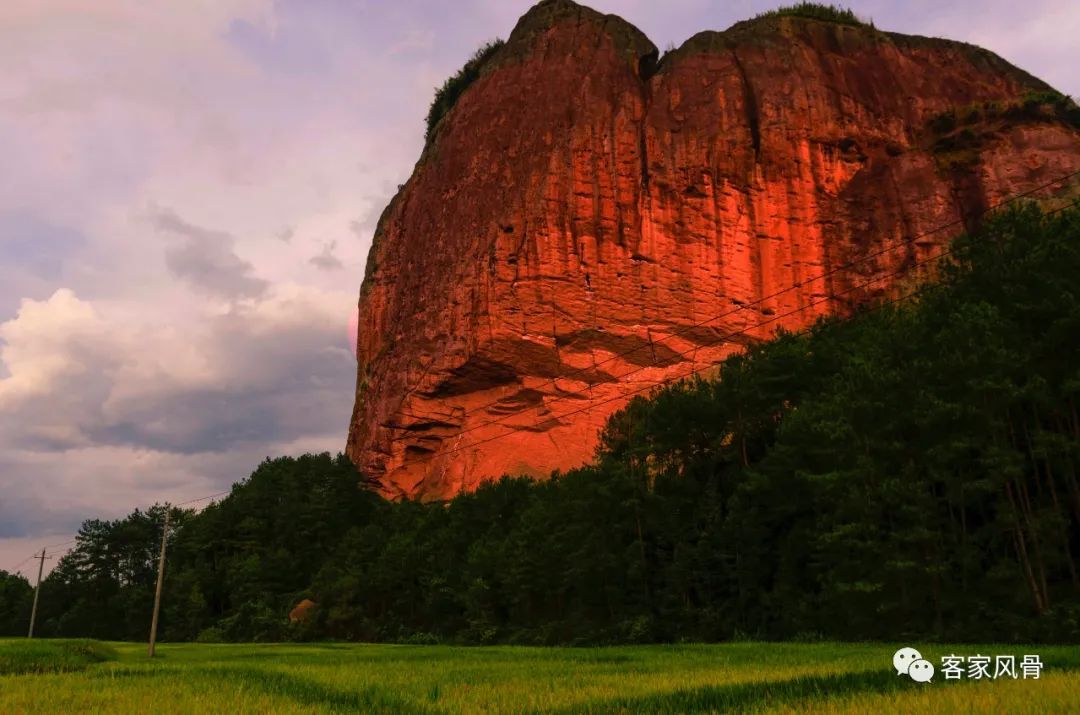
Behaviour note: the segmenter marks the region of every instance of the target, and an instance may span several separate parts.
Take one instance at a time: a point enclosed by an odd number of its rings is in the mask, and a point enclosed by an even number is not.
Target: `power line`
[[[779,315],[775,315],[754,325],[730,332],[720,338],[707,342],[706,347],[717,346],[730,341],[734,336],[743,335],[749,337],[749,331],[771,324],[820,304],[855,291],[870,288],[875,283],[913,272],[916,268],[939,260],[955,252],[955,248],[950,246],[933,255],[892,272],[871,278],[858,285],[853,285],[843,291],[829,295]],[[148,653],[153,657],[162,587],[165,553],[169,521],[169,507],[177,507],[204,501],[229,494],[231,489],[173,504],[166,503],[165,520],[159,558],[154,610]],[[658,388],[658,383],[652,383],[588,405],[547,419],[557,421],[611,402],[624,401],[632,396]],[[40,559],[37,585],[35,589],[34,605],[31,617],[29,637],[33,636],[34,623],[44,561],[48,558],[47,549],[78,543],[78,538],[69,541],[53,544],[42,549],[41,554],[32,554],[18,564],[16,569],[35,557]],[[508,432],[454,448],[437,452],[432,456],[447,455],[495,441],[524,430],[519,427],[510,427]],[[863,313],[875,311],[911,298],[936,285],[927,283],[903,295],[882,301],[866,309]],[[1011,198],[981,212],[985,213],[1020,197],[1080,174],[1079,170],[1058,180]],[[694,363],[689,371],[676,377],[669,377],[664,380],[665,384],[672,380],[683,380],[712,367],[715,363],[699,368]],[[655,357],[652,364],[638,367],[616,378],[617,384],[629,376],[649,367],[655,367]],[[665,356],[666,361],[676,357],[685,357],[698,351],[701,346],[697,344],[693,349]],[[808,281],[799,283],[772,295],[774,296],[804,285]],[[1055,214],[1069,207],[1063,207],[1046,212],[1047,216]],[[924,236],[958,222],[953,222],[920,235]],[[486,424],[501,422],[515,414],[511,414]],[[809,327],[795,332],[802,335],[813,328]],[[456,435],[460,436],[483,425],[479,425]],[[644,347],[640,346],[622,355],[630,354]],[[811,280],[820,279],[830,274],[826,273]],[[868,260],[868,256],[849,265]],[[702,325],[718,318],[713,318],[697,325]],[[602,362],[610,361],[618,356],[614,356]],[[885,250],[895,250],[896,245]],[[741,305],[740,310],[749,307]]]
[[[206,496],[193,499],[171,505],[174,506],[181,506],[198,502],[204,501],[228,494],[231,492],[231,488],[229,489]]]
[[[753,307],[819,280],[823,280],[887,253],[912,244],[919,240],[963,223],[963,218],[959,218],[870,253],[859,258],[837,266],[817,276],[798,282],[755,301],[738,306],[734,309],[711,317],[697,323],[681,327],[670,334],[669,338],[683,336],[691,331]],[[546,386],[557,386],[557,382],[594,370],[598,367],[614,360],[631,355],[653,345],[651,338],[648,343],[644,343],[625,351],[616,353],[585,368],[576,369],[535,386],[530,389],[538,390]],[[1017,193],[979,211],[977,215],[981,216],[1021,199],[1026,198],[1055,185],[1060,184],[1080,175],[1080,170],[1076,170],[1023,192]],[[811,303],[772,319],[744,329],[732,335],[744,333],[749,329],[772,323],[781,318],[796,314],[816,305],[834,300],[837,296],[852,292],[848,290]],[[517,416],[520,412],[510,412],[459,431],[453,436],[456,438],[478,429],[500,423]],[[500,404],[502,398],[472,408],[469,412],[474,414]],[[620,375],[619,380],[644,369],[656,367],[655,361]],[[572,394],[556,395],[546,402],[544,406],[576,396]],[[921,264],[917,262],[911,266],[886,276],[887,277],[907,272]],[[687,353],[683,352],[667,356],[667,360]],[[398,411],[416,419],[422,419],[415,415]],[[697,344],[694,353],[703,346]],[[603,403],[590,403],[590,407]],[[727,341],[722,338],[717,344]],[[483,444],[484,440],[473,444]],[[442,453],[437,451],[432,457]]]
[[[165,507],[164,521],[158,565],[158,571],[155,592],[155,597],[149,641],[148,651],[150,658],[154,655],[163,585],[166,544],[169,529],[170,509],[207,500],[231,493],[231,489],[173,504],[166,502]],[[40,559],[28,634],[28,638],[33,638],[38,602],[40,594],[44,561],[51,558],[60,552],[46,552],[49,549],[62,547],[79,543],[77,538],[43,547],[40,554],[32,554],[17,565],[16,569],[31,559]]]
[[[41,587],[44,561],[49,558],[46,554],[46,550],[43,548],[40,555],[35,558],[39,558],[39,568],[35,588],[28,633],[28,639],[33,638],[37,610]]]
[[[148,657],[153,658],[155,654],[155,649],[163,585],[166,549],[169,527],[169,510],[166,508],[160,549],[155,594],[148,648]]]
[[[840,295],[871,286],[874,282],[905,274],[920,266],[940,259],[954,252],[954,248],[948,247],[933,256],[914,263],[910,266],[880,277],[870,279],[861,285],[852,287],[838,294]],[[591,402],[586,406],[548,418],[557,421],[589,410],[597,406],[624,400],[629,397],[655,388],[657,384],[650,384],[597,402]],[[721,344],[740,334],[745,335],[748,331],[788,317],[816,304],[830,300],[836,296],[829,296],[783,314],[772,317],[755,325],[732,332],[708,345],[710,347]],[[433,453],[432,457],[451,454],[502,439],[523,429],[510,427],[508,432],[449,449]],[[868,309],[870,311],[880,309],[917,295],[928,286],[924,286],[896,298],[884,301]],[[706,367],[700,368],[694,367],[689,372],[674,378],[667,378],[665,382],[685,379],[715,365],[711,364]],[[631,374],[656,365],[646,365],[619,376],[620,380]],[[668,357],[683,357],[697,350],[699,345],[693,351],[689,350]],[[1062,207],[1044,213],[1051,216],[1069,207]],[[800,334],[807,332],[807,328],[795,333]]]
[[[8,573],[13,574],[17,572],[19,568],[32,559],[36,557],[36,554],[31,554],[20,562],[10,569],[8,569]]]
[[[179,507],[216,498],[231,493],[231,489],[218,492],[208,495],[176,503],[166,502],[164,506],[169,507]],[[60,548],[78,543],[79,539],[75,538],[67,541],[48,545],[43,548],[47,549]],[[21,565],[27,561],[38,556],[33,554],[19,564]],[[61,552],[56,552],[50,551],[48,555],[55,555]],[[70,551],[70,548],[63,551]]]

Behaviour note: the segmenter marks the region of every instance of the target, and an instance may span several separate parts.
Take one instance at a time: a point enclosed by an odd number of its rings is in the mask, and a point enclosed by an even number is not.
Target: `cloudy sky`
[[[36,548],[67,540],[85,517],[115,517],[158,500],[182,501],[219,491],[249,473],[264,456],[343,449],[355,375],[349,329],[375,220],[396,186],[407,178],[422,146],[424,116],[434,88],[486,40],[506,35],[530,3],[514,0],[2,0],[0,12],[0,153],[6,160],[0,179],[0,569],[10,569]],[[1071,0],[866,2],[850,5],[885,29],[951,37],[983,44],[1070,94],[1079,94],[1080,5]],[[720,29],[776,3],[729,0],[597,0],[592,6],[627,17],[663,49],[705,28]]]

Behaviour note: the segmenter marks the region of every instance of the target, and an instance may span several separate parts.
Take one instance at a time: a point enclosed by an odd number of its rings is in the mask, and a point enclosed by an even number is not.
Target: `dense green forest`
[[[174,509],[162,622],[164,640],[345,639],[416,642],[609,643],[742,638],[1043,641],[1080,642],[1080,413],[1080,208],[1045,215],[1030,205],[1001,214],[961,239],[936,280],[907,301],[865,307],[851,319],[825,320],[802,334],[782,334],[722,363],[717,379],[685,381],[636,399],[607,422],[595,463],[543,482],[506,478],[444,504],[388,503],[363,488],[348,459],[323,455],[267,460],[226,498],[199,513]],[[43,583],[38,630],[44,635],[146,638],[163,507],[118,520],[85,522],[76,546]],[[0,630],[22,633],[31,593],[25,579],[0,575]],[[307,619],[290,625],[286,614],[303,597],[317,603]]]

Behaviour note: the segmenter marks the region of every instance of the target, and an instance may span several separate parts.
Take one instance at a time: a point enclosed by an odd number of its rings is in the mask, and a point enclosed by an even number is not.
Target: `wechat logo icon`
[[[898,675],[908,674],[915,682],[930,682],[935,672],[933,664],[923,658],[919,651],[910,647],[905,647],[896,651],[893,657],[893,665]]]

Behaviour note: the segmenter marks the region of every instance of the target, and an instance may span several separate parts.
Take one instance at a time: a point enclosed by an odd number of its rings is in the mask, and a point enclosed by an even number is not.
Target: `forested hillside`
[[[972,236],[962,237],[935,282],[906,300],[866,307],[852,319],[823,321],[806,333],[781,335],[723,363],[716,379],[680,382],[637,399],[609,420],[594,464],[541,482],[507,478],[444,504],[387,503],[356,484],[355,469],[345,458],[326,455],[267,460],[227,498],[198,514],[175,510],[161,625],[164,639],[245,640],[332,638],[360,640],[561,643],[800,638],[1080,641],[1080,281],[1080,208],[1045,215],[1031,206],[1000,214]],[[112,522],[88,521],[74,549],[43,584],[39,620],[41,634],[137,639],[146,637],[162,508]],[[0,577],[0,629],[21,633],[30,593],[22,578]],[[318,604],[303,622],[288,624],[287,613],[303,597]]]

